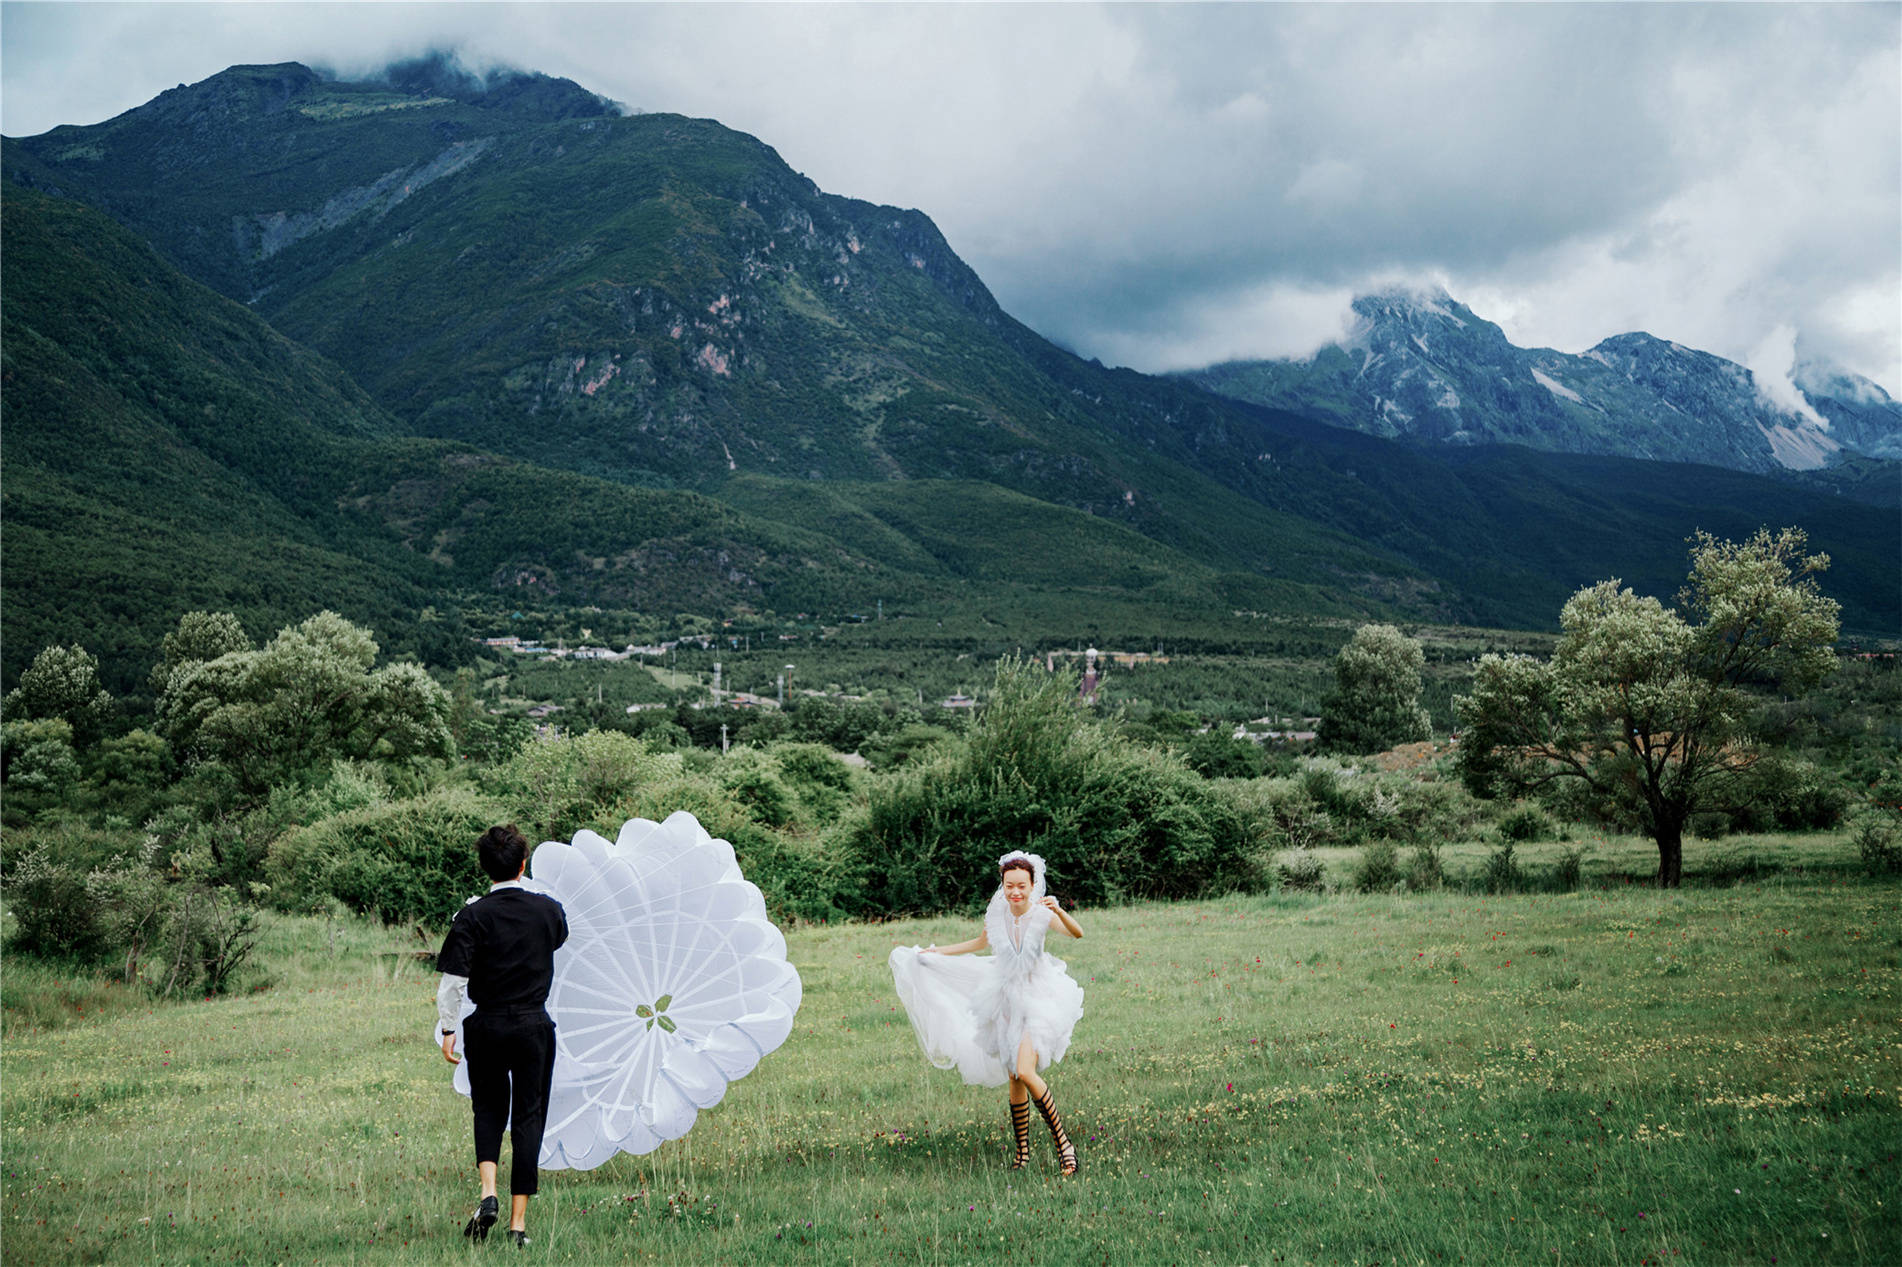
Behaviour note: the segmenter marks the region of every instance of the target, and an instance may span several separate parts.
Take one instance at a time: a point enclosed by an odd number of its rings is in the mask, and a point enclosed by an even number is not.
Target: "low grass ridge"
[[[1006,1171],[1003,1097],[927,1066],[894,999],[883,961],[889,945],[968,936],[968,918],[791,930],[788,949],[806,984],[794,1035],[679,1142],[584,1173],[549,1174],[531,1213],[537,1252],[556,1260],[775,1263],[1023,1261],[1193,1262],[1486,1261],[1877,1262],[1902,1235],[1895,1205],[1897,886],[1830,879],[1665,893],[1637,889],[1517,897],[1259,896],[1081,912],[1087,938],[1065,948],[1090,1001],[1070,1054],[1050,1078],[1085,1165],[1078,1179],[1060,1182],[1041,1136],[1029,1172]],[[250,1257],[406,1264],[464,1260],[459,1224],[473,1192],[465,1105],[428,1040],[433,978],[415,958],[428,939],[362,922],[272,916],[261,952],[280,977],[269,993],[43,1028],[9,1024],[3,1090],[9,1143],[0,1231],[21,1262],[194,1262]]]

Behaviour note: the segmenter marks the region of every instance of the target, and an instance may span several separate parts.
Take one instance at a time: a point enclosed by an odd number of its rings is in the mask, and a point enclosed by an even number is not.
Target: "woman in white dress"
[[[938,1068],[957,1068],[968,1085],[1008,1085],[1014,1150],[1011,1168],[1024,1168],[1029,1159],[1029,1105],[1035,1103],[1050,1129],[1063,1175],[1078,1171],[1076,1151],[1060,1120],[1049,1087],[1038,1071],[1061,1060],[1082,1010],[1084,991],[1069,976],[1063,961],[1044,951],[1045,938],[1053,926],[1073,939],[1083,936],[1079,923],[1045,892],[1044,859],[1015,850],[999,859],[999,883],[977,937],[947,947],[896,947],[889,956],[895,984],[925,1054]],[[989,958],[951,959],[987,948],[994,952]]]

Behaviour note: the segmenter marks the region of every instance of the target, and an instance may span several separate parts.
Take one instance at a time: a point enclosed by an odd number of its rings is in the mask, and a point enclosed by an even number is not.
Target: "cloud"
[[[1824,355],[1902,394],[1902,7],[1677,5],[777,5],[671,4],[52,5],[0,5],[0,126],[11,136],[101,118],[236,62],[302,60],[357,74],[435,48],[456,48],[471,66],[515,65],[563,76],[632,107],[707,116],[758,136],[828,191],[926,210],[1014,315],[1083,353],[1149,370],[1304,347],[1338,326],[1335,298],[1386,277],[1439,281],[1519,342],[1578,351],[1612,334],[1642,328],[1743,362],[1788,324],[1808,354]]]
[[[1328,344],[1349,339],[1353,324],[1351,304],[1355,292],[1348,288],[1308,288],[1273,282],[1228,293],[1187,298],[1153,314],[1147,325],[1131,329],[1125,323],[1109,329],[1085,331],[1083,341],[1098,356],[1113,363],[1142,362],[1153,372],[1192,369],[1227,360],[1270,358],[1306,359]]]
[[[1828,421],[1812,407],[1792,379],[1796,364],[1796,332],[1794,326],[1785,324],[1771,331],[1743,362],[1753,375],[1758,395],[1773,407],[1785,413],[1802,419],[1826,431],[1830,428]]]

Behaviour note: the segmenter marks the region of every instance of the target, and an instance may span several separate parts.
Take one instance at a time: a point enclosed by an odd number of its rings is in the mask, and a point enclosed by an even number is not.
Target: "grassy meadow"
[[[1080,911],[1087,939],[1064,947],[1089,1001],[1069,1056],[1050,1076],[1084,1169],[1060,1180],[1040,1123],[1030,1171],[1007,1171],[1004,1097],[927,1066],[895,1001],[884,961],[890,945],[968,936],[973,920],[797,928],[788,939],[806,994],[793,1037],[679,1142],[587,1172],[549,1174],[531,1210],[532,1256],[562,1262],[755,1263],[1879,1263],[1902,1254],[1902,886],[1863,879],[1840,836],[1771,841],[1772,861],[1699,875],[1724,846],[1693,847],[1686,889],[1666,894],[1622,881],[1644,841],[1595,841],[1581,892],[1557,894],[1276,895]],[[165,1007],[13,957],[5,965],[3,1253],[11,1263],[436,1263],[513,1251],[499,1239],[473,1251],[458,1234],[475,1192],[467,1110],[432,1042],[434,981],[413,931],[274,915],[258,951],[274,982],[243,997]]]

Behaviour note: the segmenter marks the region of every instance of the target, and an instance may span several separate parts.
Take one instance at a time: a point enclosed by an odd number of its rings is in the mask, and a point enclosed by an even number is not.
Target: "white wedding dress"
[[[1055,915],[1035,901],[1022,917],[1012,917],[999,891],[986,913],[985,925],[991,956],[928,954],[916,946],[895,948],[888,957],[897,991],[927,1058],[938,1068],[956,1068],[967,1084],[997,1086],[1008,1082],[1023,1037],[1031,1037],[1040,1070],[1062,1059],[1083,1009],[1084,991],[1068,974],[1065,963],[1045,950],[1046,935]],[[1043,896],[1040,866],[1036,898]]]

